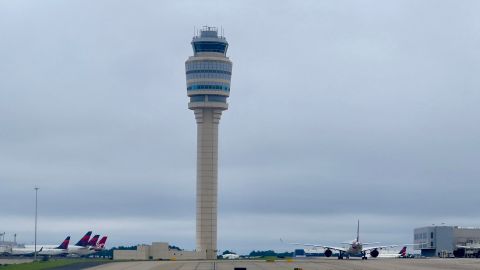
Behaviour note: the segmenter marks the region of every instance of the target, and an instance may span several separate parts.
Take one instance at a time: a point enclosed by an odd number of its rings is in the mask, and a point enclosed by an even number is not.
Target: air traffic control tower
[[[194,111],[197,127],[197,165],[196,230],[196,248],[197,252],[204,254],[206,259],[216,259],[217,253],[217,210],[218,168],[218,127],[222,111],[228,109],[227,99],[229,96],[232,67],[232,63],[226,55],[228,43],[224,37],[218,34],[217,28],[205,26],[200,30],[199,34],[193,37],[192,44],[194,55],[188,58],[185,64],[186,72],[187,93],[190,99],[187,107]]]

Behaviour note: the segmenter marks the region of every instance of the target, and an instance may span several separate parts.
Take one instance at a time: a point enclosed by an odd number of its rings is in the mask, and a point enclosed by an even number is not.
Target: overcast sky
[[[298,242],[334,244],[354,238],[357,218],[361,220],[361,240],[394,243],[412,243],[414,227],[444,223],[452,225],[480,226],[478,212],[480,181],[480,30],[480,1],[337,1],[36,1],[2,0],[0,7],[0,232],[6,231],[8,240],[17,232],[18,240],[27,243],[33,242],[34,186],[39,186],[39,243],[59,243],[68,234],[76,240],[87,230],[109,235],[109,246],[166,241],[187,249],[195,248],[196,125],[193,113],[187,109],[184,62],[192,53],[190,42],[194,27],[209,25],[223,27],[230,46],[228,54],[234,65],[229,110],[223,113],[219,133],[219,248],[245,252],[255,249],[292,250],[291,246],[281,245],[279,237]]]

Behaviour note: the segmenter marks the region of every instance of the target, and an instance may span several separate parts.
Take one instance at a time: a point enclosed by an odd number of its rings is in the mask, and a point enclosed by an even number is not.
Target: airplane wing
[[[347,249],[342,247],[336,247],[324,245],[317,244],[299,243],[290,243],[288,244],[297,245],[311,247],[318,247],[326,249],[335,250],[345,252],[347,251]]]
[[[480,244],[473,244],[471,245],[456,245],[457,248],[472,249],[476,249],[480,248]]]
[[[389,248],[398,247],[398,245],[387,245],[385,246],[378,246],[366,247],[362,248],[362,251],[371,251],[376,249],[379,250]]]

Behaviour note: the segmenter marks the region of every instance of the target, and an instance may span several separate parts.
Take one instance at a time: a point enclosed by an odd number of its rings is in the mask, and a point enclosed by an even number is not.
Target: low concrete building
[[[416,250],[421,250],[421,255],[429,257],[437,256],[476,257],[480,256],[480,228],[463,227],[453,226],[428,226],[414,229],[414,241]]]
[[[204,259],[201,254],[194,251],[187,251],[174,249],[170,249],[168,243],[164,242],[153,242],[152,245],[138,245],[136,250],[114,250],[113,257],[114,260],[189,260]]]

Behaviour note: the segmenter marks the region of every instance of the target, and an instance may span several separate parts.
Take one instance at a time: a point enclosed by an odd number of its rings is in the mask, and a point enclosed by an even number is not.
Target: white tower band
[[[192,44],[194,55],[188,58],[185,64],[186,70],[187,93],[190,98],[188,108],[194,111],[197,124],[197,172],[196,231],[196,241],[197,251],[204,254],[206,259],[216,259],[217,249],[217,210],[218,168],[218,126],[222,111],[228,109],[227,97],[229,96],[232,67],[232,63],[226,55],[228,44],[224,36],[219,36],[217,28],[205,26],[200,30],[200,34],[193,37]]]

